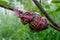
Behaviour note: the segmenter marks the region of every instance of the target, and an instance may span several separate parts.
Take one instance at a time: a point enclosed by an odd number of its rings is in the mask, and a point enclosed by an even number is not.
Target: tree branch
[[[50,25],[50,26],[59,31],[60,31],[60,28],[55,22],[48,14],[42,7],[41,4],[39,4],[37,0],[33,0],[34,2],[37,6],[42,12],[46,17],[53,25],[48,24]],[[0,7],[2,7],[6,9],[8,9],[13,11],[16,10],[7,6],[1,5],[0,3]],[[21,12],[22,14],[22,11]]]
[[[53,26],[55,25],[49,24],[47,25],[51,27],[52,27],[57,30],[57,28],[57,27]],[[59,29],[58,30],[59,32],[60,28],[60,27],[58,27]]]
[[[9,6],[5,6],[0,4],[0,7],[2,7],[6,9],[8,9],[14,11],[14,9],[12,8],[7,7]]]
[[[6,9],[8,9],[12,11],[16,10],[7,6],[1,5],[0,3],[0,7],[2,7]],[[20,11],[21,13],[23,12],[21,11]]]
[[[52,24],[53,26],[52,27],[57,30],[60,31],[60,28],[55,22],[48,14],[42,7],[41,3],[40,5],[39,2],[37,0],[33,0],[33,1],[36,5],[42,12],[46,17]]]

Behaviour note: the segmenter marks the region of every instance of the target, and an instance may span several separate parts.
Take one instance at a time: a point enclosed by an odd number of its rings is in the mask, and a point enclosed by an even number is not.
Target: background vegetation
[[[33,32],[30,28],[29,30],[29,25],[27,24],[28,25],[23,25],[20,20],[15,14],[13,11],[5,9],[1,7],[0,8],[0,40],[60,40],[60,32],[59,32],[54,29],[50,27],[47,29],[43,31],[37,32],[39,33],[35,32]],[[59,26],[60,23],[60,1],[58,0],[52,0],[52,2],[50,3],[45,2],[42,0],[41,3],[41,4],[43,7],[54,20]],[[2,4],[6,6],[10,6],[9,7],[18,9],[24,11],[28,11],[28,5],[27,7],[28,3],[28,0],[0,0],[0,4]],[[37,12],[41,14],[43,16],[44,16],[40,10],[36,7],[32,0],[30,0],[30,8],[31,12]]]

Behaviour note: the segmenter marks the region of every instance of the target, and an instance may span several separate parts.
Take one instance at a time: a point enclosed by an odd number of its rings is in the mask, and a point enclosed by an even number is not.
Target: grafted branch
[[[58,26],[58,24],[56,24],[56,22],[48,15],[48,13],[42,8],[42,5],[37,0],[33,0],[33,1],[39,9],[39,10],[41,10],[41,11],[46,17],[53,24],[49,26],[52,26],[55,29],[59,31],[60,31],[60,26]],[[52,25],[53,25],[53,26]]]

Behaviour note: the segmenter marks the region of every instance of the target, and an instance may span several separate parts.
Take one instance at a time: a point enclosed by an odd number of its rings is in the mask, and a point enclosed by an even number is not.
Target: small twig
[[[30,0],[28,0],[28,12],[30,12]]]

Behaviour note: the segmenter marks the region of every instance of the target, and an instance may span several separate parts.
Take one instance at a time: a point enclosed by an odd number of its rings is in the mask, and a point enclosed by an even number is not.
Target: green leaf
[[[53,0],[52,3],[60,3],[60,0]]]
[[[4,1],[2,1],[0,0],[0,4],[4,5],[8,5],[8,2]]]

